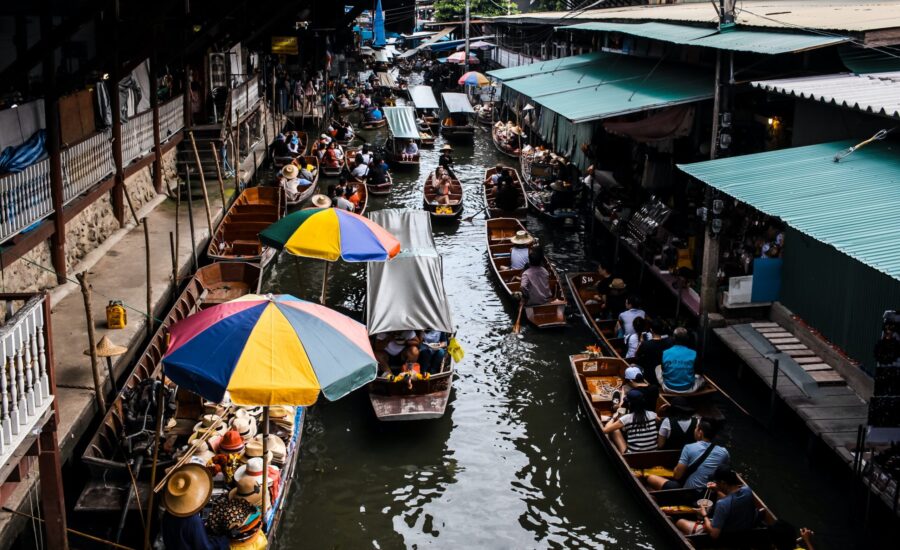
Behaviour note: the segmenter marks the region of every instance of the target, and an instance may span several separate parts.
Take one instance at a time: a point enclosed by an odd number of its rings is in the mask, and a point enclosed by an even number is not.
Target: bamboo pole
[[[203,168],[199,155],[194,136],[192,130],[187,133],[189,135],[196,163],[200,178],[202,194],[204,202],[210,237],[211,239],[214,232],[214,228],[212,219],[210,206]]]
[[[150,248],[150,239],[148,222],[146,217],[142,220],[143,224],[143,228],[145,248],[146,285],[146,300],[147,310],[146,308],[147,319],[148,337],[152,337],[154,330],[154,321],[152,301],[151,257]]]
[[[170,250],[172,269],[172,299],[174,300],[177,296],[179,284],[178,277],[178,264],[174,232],[169,232]]]
[[[215,143],[210,143],[216,165],[217,178],[219,186],[222,205],[223,218],[227,209],[224,184],[221,169],[220,160],[218,154]]]
[[[99,364],[95,346],[96,344],[95,338],[94,321],[92,309],[92,303],[91,288],[87,281],[87,276],[85,271],[76,275],[82,291],[86,317],[88,333],[88,337],[95,397],[99,408],[105,413],[107,409],[101,381]]]
[[[150,484],[151,488],[155,485],[157,472],[159,449],[163,424],[165,385],[165,376],[163,367],[160,374],[160,380],[157,397],[157,415],[154,433],[154,441]],[[148,498],[147,516],[145,520],[144,545],[144,550],[149,550],[152,548],[150,535],[153,516],[155,491],[150,491]]]
[[[196,240],[193,209],[192,194],[190,183],[190,167],[186,166],[185,172],[187,177],[186,185],[188,202],[188,216],[191,244],[192,268],[192,272],[197,270],[199,266],[196,251]]]

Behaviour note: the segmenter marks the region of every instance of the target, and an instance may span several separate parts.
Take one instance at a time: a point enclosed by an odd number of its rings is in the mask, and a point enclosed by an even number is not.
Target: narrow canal
[[[279,534],[280,547],[325,548],[669,548],[668,542],[612,467],[578,402],[566,357],[591,343],[591,336],[575,315],[564,330],[541,332],[525,325],[521,338],[512,335],[515,307],[501,298],[486,261],[483,212],[470,222],[434,229],[437,247],[444,257],[444,279],[465,354],[446,414],[440,420],[409,423],[379,423],[363,390],[335,403],[320,403],[309,411],[299,464]],[[841,492],[835,485],[818,483],[805,460],[802,445],[791,447],[789,437],[768,433],[724,401],[721,406],[731,420],[723,442],[731,449],[735,462],[765,500],[794,524],[810,526],[821,535],[819,548],[846,548],[846,507],[838,504]],[[488,130],[478,129],[473,147],[455,146],[457,173],[465,187],[465,218],[484,206],[479,184],[485,167],[513,161],[494,151]],[[537,236],[560,271],[577,271],[594,268],[585,231],[556,230],[529,216],[528,227]],[[319,294],[322,264],[285,256],[278,259],[265,283],[268,291],[293,293],[311,300]],[[339,263],[332,270],[327,303],[361,320],[365,301],[365,266]],[[390,198],[370,200],[369,208],[421,208],[422,182],[437,163],[437,151],[425,151],[420,172],[394,174],[395,185]],[[385,139],[381,133],[364,135],[370,140]]]

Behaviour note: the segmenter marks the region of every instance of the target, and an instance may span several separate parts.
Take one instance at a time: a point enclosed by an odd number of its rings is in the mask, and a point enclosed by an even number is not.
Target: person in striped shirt
[[[603,432],[609,435],[621,453],[626,453],[657,450],[657,416],[653,409],[649,411],[643,394],[640,390],[632,389],[626,394],[625,403],[629,412],[621,415],[617,410],[603,428]]]

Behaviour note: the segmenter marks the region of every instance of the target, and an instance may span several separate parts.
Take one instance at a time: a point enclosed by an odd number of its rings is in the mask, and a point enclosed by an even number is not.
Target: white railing
[[[28,167],[21,172],[11,174],[0,177],[0,244],[26,228],[50,215],[53,211],[51,199],[49,167],[49,160],[45,159]]]
[[[235,88],[231,92],[231,101],[230,105],[231,111],[231,121],[239,120],[239,117],[252,110],[260,100],[259,91],[259,82],[258,77],[255,77]]]
[[[126,166],[135,160],[152,151],[154,144],[153,138],[152,111],[149,110],[137,115],[122,125],[121,131],[122,141],[122,165]]]
[[[61,152],[63,177],[63,199],[64,205],[69,203],[83,193],[112,174],[115,168],[110,144],[111,140],[111,130],[106,130],[97,133],[87,139],[65,149]]]
[[[492,50],[491,59],[503,67],[513,67],[530,64],[542,60],[538,57],[534,57],[502,48],[495,48]]]
[[[164,142],[178,133],[184,127],[183,96],[177,96],[159,106],[160,134],[160,141]]]
[[[0,468],[6,463],[26,437],[40,427],[39,423],[52,402],[48,373],[52,366],[48,364],[48,348],[50,344],[45,318],[44,295],[33,295],[6,324],[0,327]],[[6,299],[5,295],[0,295],[0,300]]]

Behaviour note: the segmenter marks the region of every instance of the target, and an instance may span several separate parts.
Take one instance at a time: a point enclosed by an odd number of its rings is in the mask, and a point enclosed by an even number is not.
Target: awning
[[[600,32],[617,32],[634,36],[678,44],[732,51],[751,52],[769,55],[800,52],[834,45],[849,41],[849,37],[829,35],[757,30],[737,27],[720,32],[716,28],[691,26],[656,22],[628,23],[604,22],[582,23],[560,27],[561,30],[580,30]]]
[[[389,88],[393,88],[397,86],[397,84],[393,76],[388,72],[376,72],[376,78],[379,86]]]
[[[776,216],[795,229],[891,277],[900,280],[900,232],[897,221],[900,210],[900,146],[884,141],[873,142],[835,163],[835,155],[856,144],[854,140],[799,147],[678,166],[682,171],[771,216]]]
[[[453,113],[469,113],[474,114],[475,112],[466,95],[461,93],[442,93],[442,98],[448,112]]]
[[[770,80],[753,82],[752,86],[768,91],[835,105],[868,113],[900,119],[900,72],[884,72],[871,74],[850,74],[846,73],[797,78]]]
[[[401,330],[420,330],[428,328],[448,333],[454,332],[451,313],[443,281],[442,259],[435,248],[429,213],[420,210],[385,209],[369,213],[368,217],[399,239],[401,243],[401,253],[389,262],[370,262],[367,268],[367,328],[370,334]]]
[[[457,46],[465,43],[465,39],[444,41],[437,44],[430,45],[429,48],[432,52],[449,51],[455,50]],[[479,36],[470,37],[470,44],[476,41],[495,38],[495,35],[483,35]]]
[[[485,50],[494,48],[496,45],[492,43],[484,41],[478,40],[480,41],[470,42],[470,50]],[[461,44],[456,47],[457,52],[465,49],[465,44]]]
[[[439,109],[439,105],[430,86],[421,85],[409,87],[409,92],[416,109]]]
[[[455,27],[453,26],[449,26],[436,33],[416,47],[408,50],[402,53],[398,56],[398,59],[403,59],[414,55],[423,48],[428,46],[438,41],[452,32]]]
[[[577,67],[592,64],[606,55],[604,52],[592,52],[590,53],[556,59],[541,61],[536,63],[494,70],[486,73],[487,75],[506,82],[514,79],[521,78],[538,74],[549,74],[555,71]]]
[[[375,62],[382,63],[388,63],[389,59],[388,53],[384,49],[374,50],[373,56]]]
[[[394,138],[403,139],[420,139],[420,135],[416,124],[415,109],[412,107],[384,107],[384,115],[387,121],[390,131]]]
[[[653,109],[704,100],[712,97],[714,83],[711,73],[691,66],[609,53],[605,53],[590,64],[578,64],[566,69],[555,70],[549,73],[535,73],[531,76],[504,81],[504,94],[515,92],[575,123],[585,122]],[[532,65],[546,65],[545,61]]]

